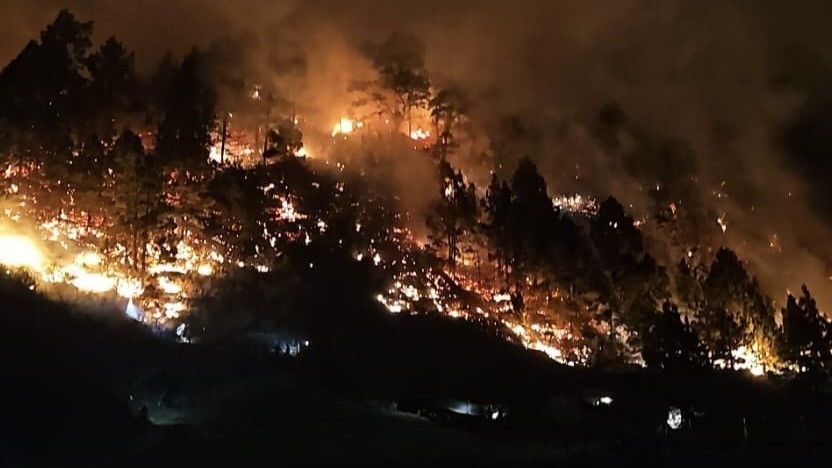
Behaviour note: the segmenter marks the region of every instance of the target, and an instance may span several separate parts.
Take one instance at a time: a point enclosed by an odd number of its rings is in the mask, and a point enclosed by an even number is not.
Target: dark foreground
[[[562,367],[460,324],[427,318],[402,318],[381,337],[369,335],[331,344],[314,343],[296,357],[281,356],[246,342],[182,345],[106,312],[82,314],[6,285],[0,315],[0,345],[4,358],[0,431],[0,466],[285,466],[289,465],[468,466],[821,466],[828,463],[830,405],[821,386],[728,374],[673,376],[633,371],[599,373]],[[678,407],[683,419],[678,430],[668,427],[668,410]]]

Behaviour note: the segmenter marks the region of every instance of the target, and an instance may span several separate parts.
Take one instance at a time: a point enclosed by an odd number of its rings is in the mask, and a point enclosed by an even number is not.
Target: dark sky
[[[601,197],[611,192],[639,211],[647,205],[649,187],[661,182],[703,205],[710,218],[701,228],[716,244],[730,245],[748,259],[774,296],[805,281],[823,297],[827,294],[832,246],[827,247],[832,217],[832,184],[826,183],[832,170],[828,157],[832,152],[832,30],[828,24],[832,2],[822,0],[782,1],[621,0],[617,1],[463,0],[378,1],[270,0],[209,1],[205,0],[5,0],[0,8],[0,62],[6,62],[64,7],[96,23],[96,40],[115,34],[136,52],[140,68],[148,70],[166,48],[180,53],[195,45],[204,45],[222,35],[247,34],[259,54],[299,46],[310,66],[304,75],[282,84],[327,122],[346,104],[345,86],[361,68],[358,47],[365,40],[378,40],[394,30],[408,30],[420,36],[427,46],[427,61],[437,83],[462,83],[477,98],[475,117],[490,140],[507,116],[514,116],[531,137],[516,150],[533,155],[557,191],[587,191]],[[615,130],[619,147],[600,145],[596,132],[598,110],[611,99],[617,101],[627,116],[626,124]],[[717,214],[727,214],[728,232],[715,234]],[[775,233],[782,252],[773,253],[768,244]],[[288,80],[276,72],[274,80]],[[822,299],[832,303],[832,293]]]

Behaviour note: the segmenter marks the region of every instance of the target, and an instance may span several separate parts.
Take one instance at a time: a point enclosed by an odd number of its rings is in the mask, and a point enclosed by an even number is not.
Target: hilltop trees
[[[416,36],[399,32],[395,32],[379,45],[368,44],[365,48],[372,65],[378,73],[379,80],[378,84],[382,89],[392,93],[395,103],[393,116],[397,130],[403,121],[407,121],[408,127],[407,134],[411,135],[413,131],[412,110],[416,108],[426,108],[429,102],[431,84],[424,61],[424,46]],[[382,104],[384,99],[380,96],[376,96],[375,100]]]
[[[590,236],[592,240],[598,264],[605,279],[600,291],[605,302],[609,304],[608,312],[611,331],[615,328],[615,314],[622,313],[631,298],[623,284],[624,280],[629,279],[631,275],[638,275],[644,250],[641,234],[635,227],[633,218],[625,213],[623,206],[615,198],[609,197],[600,206],[597,216],[592,220],[590,228]]]
[[[555,210],[549,197],[546,183],[536,166],[529,158],[523,158],[512,176],[511,182],[501,181],[494,174],[481,203],[484,214],[483,229],[499,269],[508,280],[511,273],[516,281],[523,272],[537,271],[549,263],[553,258],[558,239],[557,227],[559,214]]]
[[[819,310],[807,287],[803,285],[801,297],[797,298],[790,294],[788,295],[786,305],[782,310],[783,328],[781,351],[786,361],[794,365],[799,373],[804,373],[815,376],[827,373],[832,363],[832,324]]]
[[[0,113],[6,136],[2,150],[22,167],[28,162],[55,164],[68,158],[71,152],[71,139],[74,129],[86,116],[84,103],[87,86],[85,63],[86,53],[91,44],[92,22],[79,22],[68,10],[62,10],[52,24],[48,25],[42,33],[40,42],[31,41],[24,49],[0,74]]]
[[[429,102],[429,106],[431,110],[431,118],[434,124],[435,133],[437,141],[436,145],[438,156],[442,159],[446,158],[451,150],[457,145],[456,138],[456,126],[467,112],[470,105],[467,98],[461,90],[457,88],[449,88],[438,91],[436,94]]]
[[[511,238],[513,242],[513,269],[518,270],[528,267],[536,266],[537,261],[546,261],[546,250],[552,240],[553,231],[556,214],[549,196],[546,182],[530,158],[522,158],[519,163],[512,177],[510,185],[512,193],[512,209]]]
[[[215,116],[216,97],[214,92],[208,85],[202,76],[203,56],[198,50],[193,49],[174,70],[169,92],[165,95],[164,114],[158,129],[156,152],[164,161],[165,165],[173,169],[185,169],[191,173],[197,174],[206,170],[211,142],[211,132],[215,124]]]
[[[85,62],[91,78],[88,99],[88,103],[95,123],[89,131],[102,138],[112,138],[119,129],[116,125],[118,116],[137,110],[139,103],[139,82],[135,72],[134,59],[134,54],[126,50],[122,44],[115,37],[110,37],[97,51],[86,58]]]

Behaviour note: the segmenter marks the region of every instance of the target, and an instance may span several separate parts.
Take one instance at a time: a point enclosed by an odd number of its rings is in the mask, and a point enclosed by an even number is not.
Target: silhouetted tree
[[[101,203],[109,178],[108,167],[111,163],[111,150],[94,134],[88,136],[76,149],[75,156],[70,159],[67,169],[67,180],[68,186],[67,195],[69,199],[63,204],[87,213],[87,227],[91,229],[98,226],[93,224],[95,216],[102,217],[109,206]]]
[[[723,307],[710,305],[698,311],[698,327],[699,333],[711,353],[711,360],[722,360],[730,364],[734,363],[732,351],[738,348],[745,340],[744,328],[738,323],[733,315]]]
[[[179,65],[173,56],[172,52],[168,50],[164,54],[162,58],[157,65],[151,77],[144,90],[144,98],[147,105],[147,120],[157,126],[161,123],[165,115],[165,111],[169,102],[173,101],[174,87],[174,83],[179,70]]]
[[[79,22],[69,10],[62,10],[53,22],[42,31],[40,44],[32,40],[24,49],[0,74],[0,123],[5,127],[2,152],[7,152],[10,158],[16,161],[29,182],[18,184],[22,187],[38,184],[36,171],[31,173],[24,169],[27,163],[43,164],[47,170],[59,174],[72,152],[72,139],[77,126],[87,117],[83,103],[87,85],[86,72],[84,65],[87,51],[91,44],[92,22]]]
[[[611,196],[600,205],[597,216],[591,221],[590,236],[595,249],[597,261],[602,274],[603,283],[598,286],[602,301],[608,304],[609,310],[607,311],[611,332],[616,328],[615,319],[617,314],[629,326],[642,325],[644,306],[650,309],[667,297],[667,279],[663,270],[659,268],[654,259],[645,252],[642,234],[635,225],[633,218],[626,213],[622,205]],[[633,308],[637,302],[641,307]]]
[[[496,259],[498,272],[503,276],[507,287],[509,280],[509,269],[513,259],[512,248],[512,193],[508,183],[500,181],[494,173],[482,203],[485,216],[484,231],[487,237],[492,255]]]
[[[705,367],[707,363],[707,354],[705,348],[686,319],[682,319],[676,306],[667,300],[662,306],[661,311],[654,316],[651,324],[644,338],[643,356],[648,367],[671,371],[687,371]]]
[[[138,79],[135,72],[134,61],[134,54],[126,50],[122,44],[111,36],[97,51],[85,60],[91,77],[89,96],[89,107],[96,123],[91,132],[104,138],[110,139],[115,136],[117,119],[122,114],[136,109],[139,89]]]
[[[408,136],[413,132],[412,119],[412,109],[427,107],[430,96],[430,82],[424,62],[424,46],[416,36],[396,32],[391,35],[372,52],[372,63],[379,75],[381,86],[394,94],[397,102],[397,108],[394,117],[398,125],[403,120],[408,121]]]
[[[512,251],[514,255],[512,269],[517,276],[524,267],[530,267],[546,261],[552,244],[553,229],[556,216],[551,200],[548,195],[547,184],[534,163],[527,156],[520,161],[511,181],[511,192],[513,196],[511,214],[511,237],[513,241]]]
[[[273,258],[273,251],[263,232],[268,222],[269,198],[262,188],[265,184],[264,174],[259,170],[249,170],[236,166],[229,166],[217,171],[210,184],[210,194],[214,202],[214,216],[209,218],[207,231],[212,239],[221,239],[226,257],[244,261],[250,263],[252,259],[259,255],[267,259]]]
[[[280,123],[276,130],[269,130],[265,147],[264,158],[287,157],[296,155],[299,150],[303,147],[303,135],[299,128],[291,121],[287,120]]]
[[[119,138],[113,151],[114,170],[112,183],[108,188],[108,197],[113,205],[107,210],[111,225],[108,231],[111,248],[116,249],[116,243],[125,247],[123,261],[130,270],[137,273],[144,273],[146,265],[146,245],[153,237],[162,217],[164,206],[161,166],[151,156],[146,154],[139,137],[129,131],[125,131]]]
[[[726,355],[725,346],[754,345],[760,353],[770,354],[775,347],[773,340],[777,332],[773,308],[770,300],[762,291],[757,281],[749,275],[745,267],[734,252],[727,248],[723,248],[718,251],[701,288],[705,302],[698,311],[699,319],[702,323],[702,333],[715,353],[715,358],[725,358],[730,360],[730,355]]]
[[[455,127],[464,114],[468,111],[469,104],[467,99],[459,88],[450,88],[441,90],[430,100],[429,105],[436,135],[437,141],[436,146],[438,154],[441,159],[445,159],[452,148],[456,147],[455,134]]]
[[[786,306],[782,309],[783,331],[781,348],[783,357],[790,363],[796,365],[800,373],[806,373],[812,375],[818,375],[827,372],[832,361],[832,326],[829,321],[818,309],[815,301],[805,285],[802,288],[802,295],[798,298],[788,294]]]
[[[164,105],[164,115],[158,129],[155,155],[166,170],[166,191],[168,210],[164,224],[169,239],[183,238],[189,235],[200,235],[205,230],[212,203],[208,188],[212,168],[209,162],[210,147],[212,143],[211,131],[214,127],[216,96],[203,76],[203,55],[195,48],[183,60],[173,73],[173,80]]]
[[[439,162],[439,186],[440,192],[438,201],[434,205],[431,214],[428,218],[427,223],[432,233],[432,240],[435,246],[444,246],[447,250],[447,259],[451,269],[455,268],[460,251],[459,244],[462,237],[475,229],[478,215],[478,208],[475,188],[473,184],[466,184],[461,172],[455,172],[447,161],[443,160]]]
[[[205,171],[207,167],[210,148],[212,141],[211,132],[215,124],[215,109],[216,99],[214,91],[208,86],[202,75],[202,54],[194,48],[184,59],[174,74],[171,89],[166,98],[164,115],[158,130],[156,151],[168,167],[185,171],[195,175]]]

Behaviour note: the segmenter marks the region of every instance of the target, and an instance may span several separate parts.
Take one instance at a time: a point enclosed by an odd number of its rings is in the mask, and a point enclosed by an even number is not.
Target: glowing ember
[[[296,211],[292,202],[284,198],[281,201],[281,207],[278,211],[278,215],[279,219],[289,222],[296,222],[299,220],[305,219],[304,215]]]
[[[553,198],[553,206],[564,212],[588,214],[591,215],[597,213],[598,207],[597,201],[594,198],[578,194],[572,195],[564,195]]]

